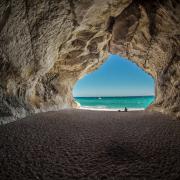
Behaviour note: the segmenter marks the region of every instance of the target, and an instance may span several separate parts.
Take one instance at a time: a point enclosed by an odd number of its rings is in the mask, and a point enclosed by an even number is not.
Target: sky
[[[110,55],[108,59],[104,64],[100,66],[100,68],[93,72],[84,76],[83,78],[78,81],[74,87],[73,92],[73,96],[76,97],[93,97],[116,96],[137,96],[154,95],[154,81],[152,77],[146,73],[134,63],[128,60],[117,55]]]

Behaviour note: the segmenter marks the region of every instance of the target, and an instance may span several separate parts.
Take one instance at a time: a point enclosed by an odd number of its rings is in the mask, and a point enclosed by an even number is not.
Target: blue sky
[[[128,60],[124,58],[120,57],[116,55],[110,55],[108,59],[100,68],[93,72],[84,76],[81,80],[78,81],[74,87],[73,92],[74,97],[89,97],[110,96],[133,96],[154,95],[154,81],[152,77],[146,73],[135,64]]]

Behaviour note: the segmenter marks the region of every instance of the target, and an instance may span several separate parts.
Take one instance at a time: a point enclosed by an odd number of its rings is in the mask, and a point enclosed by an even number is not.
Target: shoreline
[[[124,108],[105,108],[101,107],[103,108],[99,107],[100,108],[96,107],[85,106],[81,106],[76,109],[79,109],[84,110],[99,111],[119,111],[119,110],[123,112],[124,112]],[[146,109],[144,108],[127,108],[129,112],[130,111],[143,111]]]

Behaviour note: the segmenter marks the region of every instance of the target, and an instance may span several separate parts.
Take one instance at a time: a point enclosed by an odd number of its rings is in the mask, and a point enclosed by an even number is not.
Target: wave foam
[[[81,107],[78,109],[91,110],[95,111],[93,110],[98,111],[116,111],[121,110],[119,111],[124,111],[124,108],[108,108],[105,106],[89,107],[91,106],[79,106]],[[128,111],[136,111],[145,110],[145,108],[128,108]]]

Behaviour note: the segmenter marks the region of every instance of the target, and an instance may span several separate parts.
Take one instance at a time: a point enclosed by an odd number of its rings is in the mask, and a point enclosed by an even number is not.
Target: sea
[[[130,96],[126,97],[75,97],[76,102],[79,104],[81,109],[100,110],[122,110],[126,107],[129,111],[142,110],[146,109],[154,100],[156,98],[153,96]]]

